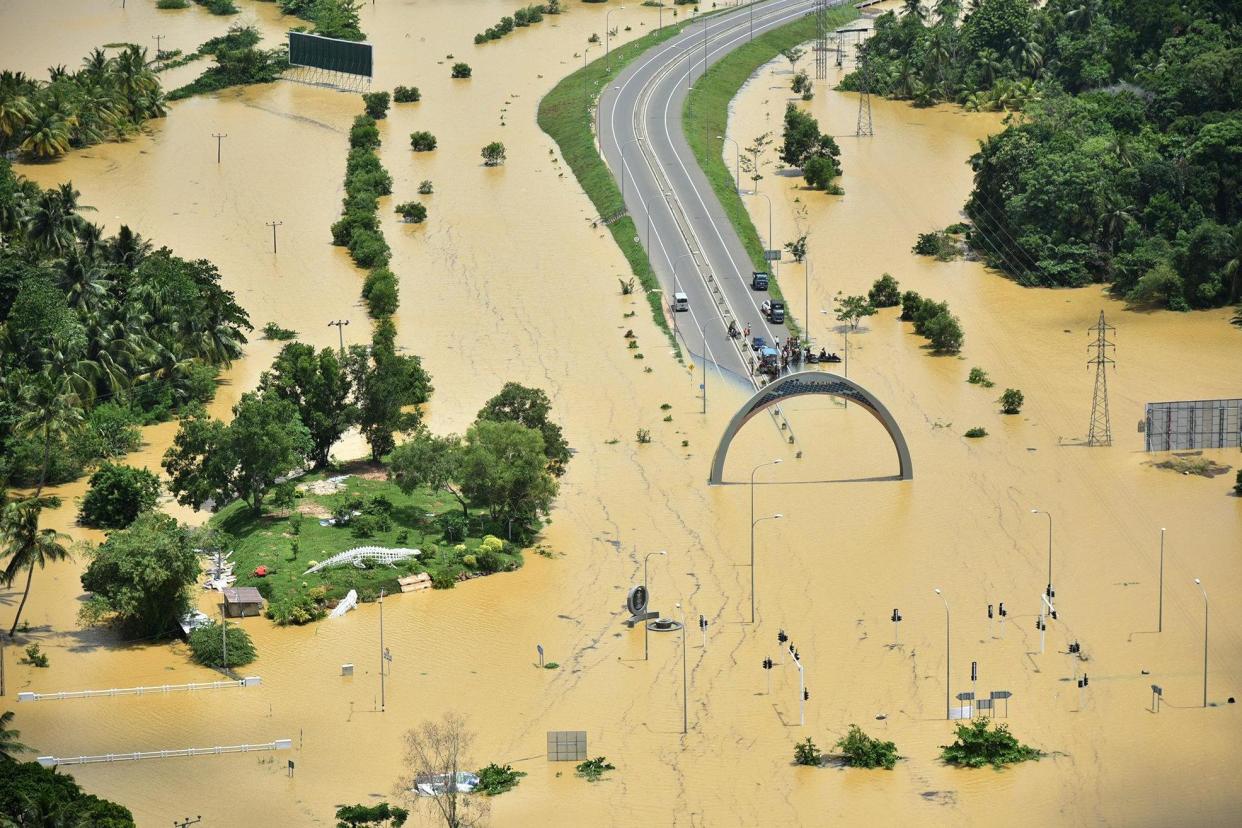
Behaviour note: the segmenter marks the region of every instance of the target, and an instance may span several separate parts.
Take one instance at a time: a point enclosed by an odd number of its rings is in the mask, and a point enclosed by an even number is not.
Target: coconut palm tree
[[[962,7],[961,0],[936,0],[933,11],[937,19],[938,24],[944,26],[954,26],[960,14]]]
[[[105,242],[104,251],[106,260],[113,264],[121,266],[129,270],[135,270],[153,249],[151,243],[145,240],[126,225],[121,225],[117,235]]]
[[[902,16],[915,16],[921,21],[925,21],[927,17],[927,7],[919,0],[903,0],[902,11]]]
[[[25,130],[25,136],[19,147],[20,151],[35,158],[52,158],[63,154],[69,150],[76,119],[71,116],[67,116],[59,109],[46,105],[38,108],[30,119]]]
[[[0,72],[0,139],[0,147],[5,147],[17,142],[17,138],[23,135],[35,115],[35,109],[30,97],[34,89],[34,84],[23,73],[7,71]]]
[[[58,286],[65,292],[69,306],[75,310],[93,307],[108,296],[113,283],[105,278],[105,273],[99,266],[97,262],[84,248],[80,249],[70,249],[59,268]],[[83,227],[98,229],[96,225],[87,224]]]
[[[37,500],[45,484],[50,462],[53,442],[74,433],[81,427],[83,420],[79,397],[71,388],[71,377],[63,371],[70,366],[62,365],[55,368],[45,362],[45,370],[20,387],[18,402],[18,416],[14,425],[14,431],[21,435],[39,438],[43,444],[43,456],[39,479],[34,495]]]
[[[38,524],[41,510],[50,503],[48,499],[35,497],[7,504],[0,514],[0,544],[8,560],[0,578],[9,586],[24,569],[27,574],[23,596],[16,613],[9,633],[10,637],[14,635],[29,594],[35,567],[44,568],[48,563],[67,559],[71,555],[62,542],[67,536],[52,529],[39,529]]]
[[[1232,253],[1230,260],[1224,265],[1224,275],[1232,279],[1229,301],[1233,302],[1242,299],[1242,221],[1233,230],[1231,243]],[[1242,325],[1242,312],[1231,320],[1233,324]]]
[[[11,711],[4,711],[0,716],[0,762],[16,762],[16,754],[30,751],[30,748],[18,741],[21,732],[10,727],[15,714]]]

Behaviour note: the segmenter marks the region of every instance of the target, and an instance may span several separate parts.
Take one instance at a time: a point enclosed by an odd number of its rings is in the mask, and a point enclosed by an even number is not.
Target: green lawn
[[[269,505],[264,515],[257,516],[240,500],[224,508],[210,522],[235,537],[233,559],[238,586],[256,586],[272,604],[309,595],[323,603],[344,597],[351,588],[357,590],[360,601],[375,601],[381,588],[390,593],[399,591],[398,576],[429,571],[439,586],[450,586],[459,573],[484,571],[475,555],[483,538],[469,534],[462,543],[444,537],[436,520],[443,513],[460,513],[460,505],[447,493],[419,490],[407,495],[395,483],[352,476],[344,481],[344,490],[330,495],[304,494],[297,499],[295,510],[275,510]],[[361,538],[351,526],[320,526],[320,516],[303,514],[296,535],[293,526],[295,514],[310,511],[364,510],[378,496],[391,502],[391,528]],[[362,570],[350,565],[303,575],[306,569],[334,554],[361,546],[402,547],[422,550],[423,555],[392,567],[382,565]],[[501,571],[522,566],[521,550],[507,544],[493,561]],[[325,475],[317,474],[298,479],[298,484],[323,480]],[[253,571],[262,564],[269,568],[266,577],[253,576]],[[480,516],[472,513],[471,531],[477,531]]]
[[[816,32],[814,16],[807,16],[770,31],[739,47],[711,66],[703,77],[696,80],[683,110],[683,126],[688,143],[752,260],[755,270],[770,270],[763,257],[763,245],[737,190],[734,170],[723,159],[723,139],[727,126],[729,105],[744,83],[762,66],[786,49],[814,39]],[[828,14],[828,27],[835,28],[857,17],[859,13],[852,5],[830,10]],[[813,73],[814,58],[809,49],[799,66]],[[780,287],[774,278],[769,289],[773,298],[783,299]],[[791,333],[800,333],[797,326],[786,303],[787,320]],[[755,136],[737,138],[743,149]],[[781,145],[780,131],[773,133],[774,146]]]

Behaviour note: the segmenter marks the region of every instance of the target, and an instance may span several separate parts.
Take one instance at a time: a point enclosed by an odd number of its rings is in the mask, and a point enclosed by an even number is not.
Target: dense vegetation
[[[279,0],[282,13],[300,18],[314,24],[313,33],[332,38],[356,41],[363,41],[366,37],[360,28],[359,11],[362,4],[361,0]]]
[[[130,525],[142,513],[154,509],[160,490],[159,478],[146,469],[105,462],[92,475],[87,492],[81,503],[79,520],[83,525],[108,529],[123,528]]]
[[[855,724],[851,724],[847,735],[836,742],[835,747],[839,750],[846,763],[851,767],[892,769],[900,758],[893,742],[870,737]]]
[[[119,804],[85,793],[71,775],[43,767],[36,762],[19,763],[11,760],[0,759],[0,825],[45,825],[90,826],[94,828],[133,828],[135,823],[130,811]]]
[[[512,16],[503,16],[498,23],[481,33],[475,35],[474,41],[476,45],[499,39],[510,33],[516,28],[527,27],[535,23],[541,22],[544,14],[559,14],[562,10],[560,0],[553,0],[545,4],[534,4],[516,10]]]
[[[972,161],[976,183],[965,210],[974,224],[966,239],[986,260],[1028,285],[1062,286],[1104,282],[1131,301],[1181,309],[1216,306],[1242,299],[1242,58],[1242,6],[1206,0],[1052,0],[1041,7],[1019,0],[981,0],[957,22],[960,4],[941,0],[930,17],[912,0],[901,15],[884,14],[863,49],[873,91],[922,103],[951,100],[976,109],[1024,109],[1025,116],[985,143]],[[858,71],[845,78],[843,88],[858,88],[862,77]]]
[[[6,244],[0,251],[0,409],[0,484],[41,487],[75,478],[100,459],[115,457],[138,447],[137,425],[169,418],[178,408],[213,397],[217,369],[240,355],[250,326],[246,313],[220,285],[220,275],[209,261],[180,259],[166,248],[158,249],[125,226],[109,239],[83,216],[78,192],[69,184],[43,191],[13,172],[7,162],[0,160],[0,232]]]
[[[383,236],[378,219],[378,199],[392,193],[392,177],[382,165],[376,151],[381,143],[374,117],[364,114],[356,117],[350,132],[350,151],[347,158],[342,218],[332,225],[333,244],[347,247],[355,263],[363,268],[381,268],[387,265],[391,251]]]
[[[913,322],[914,332],[928,339],[933,350],[939,353],[958,353],[964,342],[964,334],[958,318],[950,312],[947,302],[938,302],[923,297],[913,291],[906,291],[901,298],[901,320]]]
[[[179,100],[198,94],[216,91],[234,86],[275,82],[289,67],[287,51],[284,47],[268,50],[257,49],[252,46],[226,47],[217,48],[212,54],[216,63],[192,82],[169,93],[168,100]]]
[[[38,82],[21,72],[0,71],[0,155],[13,150],[31,159],[47,159],[62,155],[72,149],[123,138],[136,132],[148,119],[161,117],[166,113],[160,83],[148,64],[146,50],[130,44],[111,57],[102,49],[95,49],[85,58],[79,71],[70,73],[63,64],[50,68],[48,82]]]
[[[831,182],[842,173],[838,159],[840,154],[840,148],[832,137],[821,132],[817,121],[814,117],[802,111],[794,103],[788,103],[784,118],[783,144],[780,150],[780,159],[790,167],[802,170],[807,186],[813,189],[822,189],[838,195],[843,191]]]
[[[1022,744],[1010,733],[1006,724],[993,725],[986,717],[956,725],[956,738],[953,744],[942,747],[941,759],[950,764],[975,768],[989,764],[998,769],[1005,765],[1041,758],[1043,754],[1037,749]]]
[[[188,642],[194,660],[204,666],[228,669],[249,664],[257,658],[257,652],[249,635],[244,628],[237,624],[228,625],[224,628],[213,621],[195,628],[189,635]]]

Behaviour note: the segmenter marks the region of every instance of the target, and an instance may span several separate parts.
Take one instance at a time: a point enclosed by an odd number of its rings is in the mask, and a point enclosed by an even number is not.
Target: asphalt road
[[[695,22],[677,37],[642,54],[600,95],[599,128],[603,157],[624,191],[625,202],[669,303],[675,290],[688,294],[691,311],[673,314],[679,339],[696,359],[706,358],[713,371],[755,386],[748,367],[749,344],[727,337],[728,322],[735,319],[739,330],[749,323],[753,334],[784,340],[789,333],[784,325],[769,325],[758,308],[768,293],[750,290],[752,263],[685,140],[681,116],[689,86],[713,63],[756,36],[806,15],[814,8],[812,0],[769,0]],[[759,232],[767,247],[780,247],[769,240],[763,226]]]

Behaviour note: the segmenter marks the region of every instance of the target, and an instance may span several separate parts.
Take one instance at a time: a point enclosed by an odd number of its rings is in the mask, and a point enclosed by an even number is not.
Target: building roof
[[[261,604],[263,600],[261,595],[257,588],[251,587],[231,587],[223,590],[224,599],[226,604],[246,604],[257,603]]]

